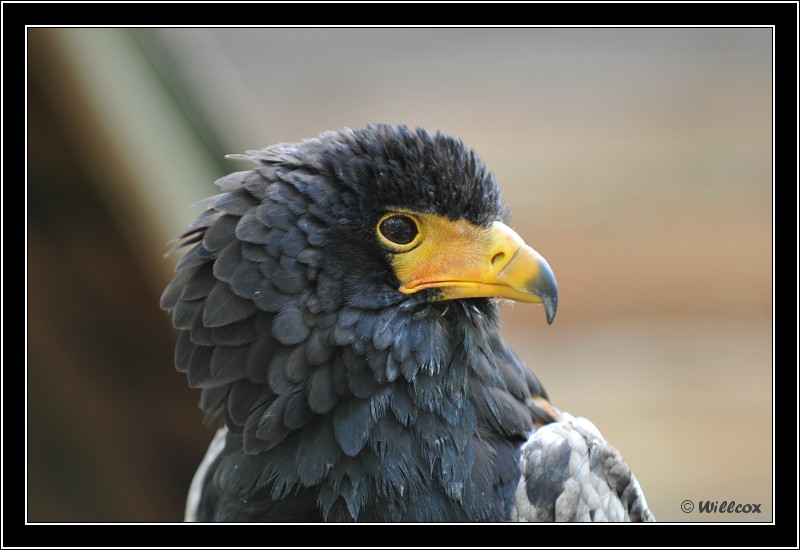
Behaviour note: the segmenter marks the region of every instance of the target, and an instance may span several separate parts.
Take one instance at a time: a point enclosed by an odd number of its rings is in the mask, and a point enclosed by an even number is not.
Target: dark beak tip
[[[558,302],[557,297],[542,297],[542,302],[545,310],[546,318],[548,325],[551,325],[554,321],[556,315]]]
[[[545,259],[538,254],[534,252],[538,259],[538,274],[527,282],[526,287],[528,291],[538,297],[544,308],[548,325],[552,324],[555,318],[559,299],[558,285],[554,274],[551,268]]]
[[[558,287],[552,271],[547,264],[543,262],[545,267],[542,274],[537,278],[533,282],[529,287],[535,295],[539,297],[544,308],[548,324],[553,324],[558,307],[559,296]]]

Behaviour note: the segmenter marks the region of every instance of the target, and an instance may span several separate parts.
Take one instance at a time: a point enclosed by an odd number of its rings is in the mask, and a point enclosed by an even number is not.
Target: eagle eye
[[[405,252],[415,247],[418,243],[420,239],[420,234],[419,223],[415,218],[407,214],[391,213],[382,217],[378,223],[377,228],[377,232],[380,240],[385,247],[394,252]]]

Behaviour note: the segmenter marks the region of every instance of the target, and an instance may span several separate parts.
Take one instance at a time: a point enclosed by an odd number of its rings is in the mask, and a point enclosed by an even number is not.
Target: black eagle
[[[186,515],[187,521],[258,522],[384,521],[417,522],[574,521],[653,521],[643,494],[629,468],[590,422],[554,409],[541,383],[498,335],[498,298],[542,304],[549,323],[555,318],[558,301],[557,283],[548,263],[508,226],[508,214],[493,176],[470,149],[454,138],[404,126],[374,125],[363,129],[329,132],[303,142],[277,145],[232,158],[253,161],[258,167],[219,179],[222,193],[204,201],[207,208],[179,239],[177,248],[189,246],[160,302],[181,332],[175,350],[175,367],[187,374],[190,387],[202,389],[200,405],[207,421],[221,425],[190,487]]]

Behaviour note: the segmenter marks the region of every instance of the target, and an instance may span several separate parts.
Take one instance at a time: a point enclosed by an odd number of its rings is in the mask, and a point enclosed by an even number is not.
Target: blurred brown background
[[[180,522],[186,487],[213,433],[203,427],[195,393],[171,364],[176,334],[157,300],[177,258],[163,258],[167,244],[200,210],[188,205],[215,192],[214,178],[245,167],[225,161],[223,154],[314,136],[323,130],[378,122],[403,123],[456,135],[476,150],[498,178],[518,232],[548,259],[560,283],[560,308],[555,324],[547,327],[540,306],[517,304],[504,309],[504,329],[511,344],[543,381],[557,407],[592,419],[634,468],[657,519],[664,521],[772,521],[772,334],[771,28],[287,29],[32,29],[28,29],[27,286],[27,520],[31,522]],[[762,504],[760,515],[683,513],[680,504],[688,499]]]

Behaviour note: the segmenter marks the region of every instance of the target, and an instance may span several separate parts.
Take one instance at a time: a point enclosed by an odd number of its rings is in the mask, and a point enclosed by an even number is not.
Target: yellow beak
[[[548,323],[553,323],[558,303],[558,293],[556,279],[547,261],[508,226],[498,221],[487,227],[481,227],[462,220],[454,221],[431,214],[414,214],[421,234],[419,244],[409,251],[394,254],[391,260],[396,275],[400,283],[399,291],[408,294],[431,288],[439,289],[435,299],[444,300],[481,297],[498,297],[524,302],[543,304]]]

